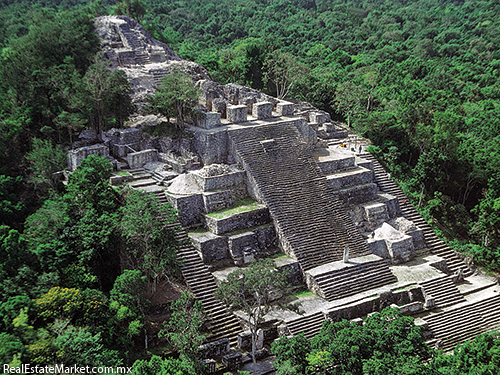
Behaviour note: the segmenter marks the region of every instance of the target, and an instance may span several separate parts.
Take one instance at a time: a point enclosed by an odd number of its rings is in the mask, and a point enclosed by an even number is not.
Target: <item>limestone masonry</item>
[[[132,83],[135,102],[141,107],[164,75],[177,66],[190,75],[202,91],[196,115],[186,129],[189,136],[177,139],[149,136],[141,130],[142,126],[159,124],[162,120],[159,116],[135,116],[126,129],[113,129],[107,133],[103,144],[89,145],[72,150],[69,155],[69,170],[73,171],[87,155],[96,154],[110,157],[117,170],[129,171],[128,177],[114,176],[113,184],[128,180],[130,187],[156,194],[161,202],[170,202],[179,212],[179,221],[185,229],[180,235],[191,240],[177,254],[183,262],[182,272],[190,289],[204,305],[210,317],[211,344],[204,346],[207,360],[222,354],[229,367],[237,368],[242,360],[240,355],[228,354],[238,343],[243,351],[248,348],[248,334],[244,315],[228,313],[213,297],[212,293],[231,271],[259,258],[272,257],[278,269],[290,269],[289,281],[298,287],[308,288],[312,293],[300,299],[305,314],[299,315],[291,310],[276,310],[267,317],[261,341],[271,340],[279,335],[296,335],[303,331],[309,338],[318,332],[324,319],[358,319],[389,306],[397,307],[405,314],[417,317],[417,323],[425,326],[429,344],[447,350],[481,332],[498,327],[500,299],[496,282],[475,274],[473,269],[436,236],[371,154],[365,152],[369,142],[330,120],[329,114],[304,103],[279,100],[247,87],[231,84],[220,86],[211,80],[206,70],[197,64],[181,60],[168,46],[152,39],[136,21],[126,17],[106,16],[95,20],[105,55],[113,69],[123,69]]]

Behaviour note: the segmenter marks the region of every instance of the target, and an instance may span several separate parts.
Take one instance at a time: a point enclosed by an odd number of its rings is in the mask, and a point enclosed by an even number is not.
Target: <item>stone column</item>
[[[343,261],[344,263],[348,263],[349,261],[349,247],[348,245],[344,247]]]

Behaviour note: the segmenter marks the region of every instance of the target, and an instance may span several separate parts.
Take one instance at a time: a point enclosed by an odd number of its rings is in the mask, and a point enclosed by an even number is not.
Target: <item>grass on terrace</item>
[[[226,209],[220,211],[214,212],[207,214],[207,216],[217,219],[222,219],[238,213],[249,211],[260,207],[259,203],[255,201],[250,198],[245,198],[245,199],[237,201],[235,207]]]

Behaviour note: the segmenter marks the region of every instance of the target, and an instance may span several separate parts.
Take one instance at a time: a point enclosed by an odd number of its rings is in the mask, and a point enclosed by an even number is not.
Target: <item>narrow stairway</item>
[[[424,288],[426,294],[431,295],[435,300],[437,307],[442,308],[456,304],[461,303],[466,301],[462,294],[459,291],[449,276],[444,276],[418,283]]]
[[[399,187],[391,178],[372,154],[365,152],[359,155],[362,158],[373,162],[374,170],[375,180],[381,190],[398,198],[399,204],[404,217],[412,222],[423,231],[425,241],[432,254],[443,257],[446,261],[449,269],[452,273],[456,273],[461,268],[466,278],[474,273],[457,254],[443,241],[437,237],[429,225],[411,204],[403,192]]]
[[[181,246],[177,252],[178,260],[182,262],[181,268],[181,272],[188,286],[195,296],[202,304],[209,318],[209,329],[212,334],[206,341],[212,341],[227,337],[230,341],[231,347],[237,344],[237,336],[242,330],[238,321],[234,315],[228,311],[226,307],[212,296],[217,288],[214,278],[203,263],[200,257],[191,243],[187,235],[186,229],[182,228],[178,233],[178,239]]]

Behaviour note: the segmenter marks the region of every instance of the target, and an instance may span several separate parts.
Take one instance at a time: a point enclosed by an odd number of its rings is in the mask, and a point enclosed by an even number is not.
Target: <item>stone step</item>
[[[322,325],[325,320],[323,312],[318,312],[313,314],[307,315],[294,320],[287,321],[286,325],[290,331],[293,336],[297,336],[298,334],[303,333],[309,340],[315,335],[319,333]]]
[[[437,307],[446,307],[458,303],[464,302],[466,301],[454,284],[449,276],[446,276],[422,282],[419,283],[424,289],[426,293],[430,294],[435,300]]]
[[[344,171],[326,175],[326,178],[333,190],[338,190],[359,185],[367,184],[373,182],[373,171],[362,167],[356,167],[351,169]]]

